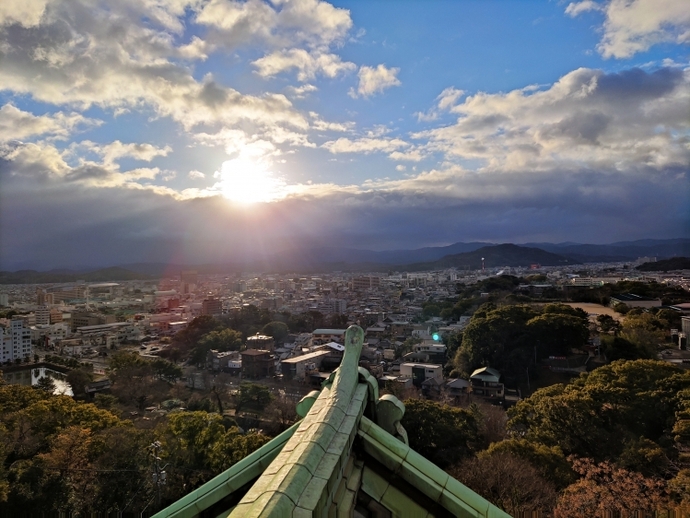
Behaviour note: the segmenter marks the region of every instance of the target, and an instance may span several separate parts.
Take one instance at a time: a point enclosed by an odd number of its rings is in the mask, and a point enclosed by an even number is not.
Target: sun
[[[215,185],[226,199],[241,204],[249,205],[259,203],[266,203],[276,201],[286,196],[286,184],[282,179],[278,178],[262,164],[250,159],[241,158],[225,161],[216,175],[221,180]]]

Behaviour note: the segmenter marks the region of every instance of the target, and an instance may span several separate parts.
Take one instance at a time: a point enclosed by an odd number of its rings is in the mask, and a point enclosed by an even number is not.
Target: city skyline
[[[378,250],[447,245],[458,242],[564,242],[608,243],[638,239],[690,237],[688,165],[690,158],[690,70],[688,60],[690,14],[681,1],[475,2],[366,2],[177,0],[100,2],[50,0],[10,1],[0,7],[0,269],[156,261],[191,264],[235,260],[302,246],[337,246]]]

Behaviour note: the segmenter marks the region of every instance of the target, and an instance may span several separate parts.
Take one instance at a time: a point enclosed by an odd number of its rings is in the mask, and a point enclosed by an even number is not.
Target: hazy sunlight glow
[[[281,179],[277,178],[261,164],[254,160],[243,158],[239,158],[225,161],[216,175],[220,180],[215,186],[227,199],[237,203],[245,204],[264,203],[276,201],[285,197],[287,193],[285,182]]]

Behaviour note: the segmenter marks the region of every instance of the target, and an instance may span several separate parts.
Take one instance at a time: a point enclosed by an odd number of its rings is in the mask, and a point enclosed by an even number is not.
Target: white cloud
[[[604,8],[598,3],[591,0],[584,0],[582,1],[569,3],[565,11],[569,16],[575,17],[584,12],[593,11],[600,11]]]
[[[315,92],[319,90],[316,86],[309,84],[305,84],[297,87],[292,86],[288,86],[286,89],[289,95],[296,99],[302,99],[306,98],[310,94]]]
[[[288,2],[274,2],[274,5],[258,0],[243,2],[219,0],[211,0],[203,6],[196,16],[195,22],[209,26],[218,31],[210,36],[214,43],[232,47],[250,41],[259,41],[278,48],[296,44],[305,44],[313,48],[326,46],[343,40],[352,26],[352,22],[348,10],[337,8],[326,2],[315,0],[295,0]]]
[[[367,154],[375,152],[392,152],[400,148],[409,147],[408,143],[400,139],[374,138],[362,138],[354,140],[346,138],[339,138],[338,140],[325,142],[322,147],[335,154],[340,153],[362,153]]]
[[[38,25],[44,13],[47,4],[49,0],[3,0],[0,4],[0,25],[13,23],[18,23],[25,27],[32,27]]]
[[[81,127],[100,125],[101,121],[87,118],[78,113],[72,112],[68,114],[61,112],[38,116],[20,109],[9,103],[0,107],[0,142],[16,139],[24,139],[42,135],[49,135],[54,138],[64,139]]]
[[[197,170],[191,170],[193,171],[189,171],[188,176],[189,178],[194,179],[201,179],[205,178],[206,175],[204,173]]]
[[[397,76],[400,70],[399,68],[386,68],[384,64],[379,64],[376,68],[367,66],[362,66],[358,73],[359,83],[356,91],[353,89],[349,91],[352,97],[362,96],[360,97],[368,97],[391,87],[400,85],[401,83]]]
[[[436,107],[431,110],[427,113],[417,112],[416,115],[419,121],[432,121],[438,119],[442,111],[449,111],[465,93],[463,90],[460,90],[453,87],[448,87],[442,91],[436,99],[437,103]]]
[[[690,122],[687,118],[687,107],[690,103],[690,71],[664,68],[651,73],[638,69],[608,74],[598,70],[579,69],[567,74],[549,88],[541,91],[528,89],[492,94],[481,92],[466,98],[464,102],[453,107],[451,111],[459,116],[457,123],[412,135],[422,140],[427,151],[441,151],[451,160],[480,160],[486,170],[562,170],[589,167],[596,169],[634,172],[640,168],[649,167],[657,169],[681,166],[690,162],[690,150],[685,139],[690,129]]]
[[[639,52],[644,52],[657,43],[670,42],[681,44],[690,42],[690,9],[685,1],[673,0],[611,0],[605,6],[586,0],[582,2],[569,3],[565,13],[575,17],[585,11],[596,10],[605,10],[605,18],[602,39],[597,48],[605,58],[628,58]]]
[[[251,63],[257,68],[257,73],[263,77],[271,77],[293,69],[297,69],[297,79],[302,82],[312,80],[319,74],[329,78],[333,78],[340,74],[349,72],[356,69],[356,64],[349,62],[343,62],[339,56],[330,53],[310,52],[303,49],[278,50]]]

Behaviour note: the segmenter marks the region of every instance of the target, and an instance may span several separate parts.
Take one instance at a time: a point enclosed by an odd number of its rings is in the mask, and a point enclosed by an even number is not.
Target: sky
[[[690,237],[690,11],[685,0],[482,1],[154,0],[1,0],[0,5],[0,269],[106,266],[138,262],[215,263],[247,259],[305,247],[338,247],[383,250],[448,245],[459,241],[608,243],[634,239]]]

